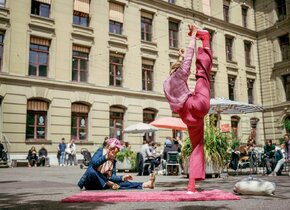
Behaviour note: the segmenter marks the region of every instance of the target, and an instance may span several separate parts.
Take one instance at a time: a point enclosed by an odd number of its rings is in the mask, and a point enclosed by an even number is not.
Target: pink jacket
[[[194,51],[196,38],[192,37],[189,44],[187,49],[185,58],[181,66],[171,75],[165,80],[163,86],[165,95],[169,103],[172,110],[172,111],[176,112],[182,108],[184,103],[191,94],[191,92],[188,87],[187,81],[190,74],[190,70],[192,62],[192,59],[194,55]]]

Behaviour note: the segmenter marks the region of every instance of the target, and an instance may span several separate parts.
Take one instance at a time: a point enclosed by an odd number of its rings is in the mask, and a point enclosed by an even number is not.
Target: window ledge
[[[89,35],[93,35],[94,31],[94,29],[90,27],[83,26],[81,25],[73,24],[73,33],[81,33]]]
[[[38,15],[30,14],[31,20],[32,23],[47,24],[45,25],[53,26],[55,24],[55,20],[51,18],[47,17],[40,16]]]
[[[255,70],[256,67],[253,65],[246,65],[246,68],[249,69]]]
[[[0,7],[0,16],[1,24],[6,24],[6,25],[10,22],[9,18],[10,19],[9,15],[10,13],[9,9],[4,7]]]
[[[227,63],[237,65],[237,62],[232,60],[227,60]]]
[[[142,51],[146,51],[151,52],[155,54],[158,54],[157,43],[145,41],[141,41],[141,49]]]
[[[127,48],[128,45],[127,40],[128,42],[127,37],[128,36],[116,34],[112,33],[109,33],[109,41],[107,42],[118,45],[122,45],[123,47]]]
[[[78,140],[79,141],[75,140],[75,144],[78,145],[94,145],[94,142],[88,141],[82,140],[84,141]]]
[[[290,63],[290,59],[287,60],[276,62],[274,64],[273,70],[275,71],[281,69],[281,68],[285,68],[289,67]]]
[[[26,139],[25,142],[25,144],[32,145],[34,144],[39,145],[43,144],[47,145],[51,145],[52,144],[52,140],[38,140],[30,139]]]

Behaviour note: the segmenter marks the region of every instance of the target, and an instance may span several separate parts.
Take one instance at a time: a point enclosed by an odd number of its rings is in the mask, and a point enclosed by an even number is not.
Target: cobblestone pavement
[[[239,210],[250,209],[257,210],[261,209],[282,210],[290,209],[290,177],[286,175],[275,177],[271,177],[256,175],[254,176],[275,182],[277,187],[275,196],[241,196],[241,200],[237,201],[212,201],[178,202],[135,202],[113,203],[76,203],[70,204],[62,203],[59,201],[80,191],[76,185],[78,180],[84,171],[77,167],[61,167],[55,166],[53,167],[48,167],[28,168],[24,167],[10,168],[6,168],[0,169],[0,209],[30,209],[48,209],[52,210],[57,209],[104,209],[108,210],[113,209],[141,209],[145,210],[156,209],[173,209],[180,210],[195,209],[210,210],[235,209]],[[219,189],[231,192],[234,184],[239,180],[247,176],[245,175],[231,176],[225,179],[215,178],[209,178],[197,184],[199,190]],[[168,176],[158,175],[157,178],[156,188],[154,190],[158,191],[169,190],[186,190],[187,178],[183,176]],[[146,181],[148,177],[133,176],[135,181]]]

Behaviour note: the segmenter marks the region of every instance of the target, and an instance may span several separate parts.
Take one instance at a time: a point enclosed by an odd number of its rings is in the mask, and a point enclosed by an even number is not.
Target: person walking
[[[60,155],[58,156],[60,156],[59,159],[59,164],[60,166],[64,166],[65,164],[65,151],[67,146],[66,146],[65,142],[65,138],[62,138],[61,141],[58,146],[58,151]]]

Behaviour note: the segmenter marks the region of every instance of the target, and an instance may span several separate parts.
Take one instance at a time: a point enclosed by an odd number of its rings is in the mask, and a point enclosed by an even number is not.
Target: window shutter
[[[27,110],[34,111],[47,111],[48,109],[48,103],[43,101],[35,100],[29,100],[27,104]]]
[[[141,17],[144,17],[152,20],[153,18],[153,14],[148,13],[143,11],[141,11]]]
[[[51,0],[36,0],[36,1],[48,4],[51,4]]]
[[[124,113],[124,109],[117,107],[111,107],[110,110],[110,112],[113,112]]]
[[[110,56],[120,58],[124,58],[124,55],[120,53],[112,53],[111,51]]]
[[[38,37],[30,37],[30,43],[35,44],[47,46],[49,46],[49,42],[51,42],[47,39],[42,38]]]
[[[109,16],[110,20],[112,20],[118,22],[123,23],[124,15],[124,7],[121,5],[113,3],[110,3],[109,8]]]
[[[86,104],[75,103],[73,104],[72,105],[72,109],[71,107],[72,112],[79,113],[89,113],[89,106],[85,105]]]
[[[152,60],[146,59],[142,59],[142,64],[146,65],[150,65],[153,66],[154,65],[154,61]]]
[[[76,51],[85,53],[89,53],[90,52],[90,48],[78,45],[73,45],[73,51]]]
[[[74,0],[74,10],[77,11],[82,12],[88,14],[89,14],[90,10],[90,0]]]

